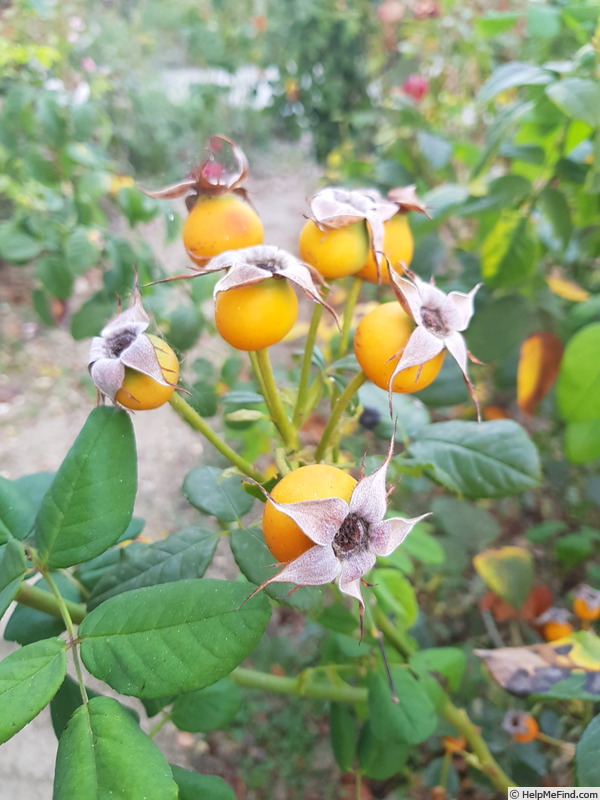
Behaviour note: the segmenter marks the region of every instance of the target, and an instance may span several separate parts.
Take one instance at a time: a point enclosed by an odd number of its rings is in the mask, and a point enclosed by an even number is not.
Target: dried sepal
[[[527,734],[529,730],[528,726],[529,714],[521,710],[513,709],[506,712],[502,722],[502,729],[512,736],[522,736]]]
[[[389,381],[391,405],[391,389],[395,377],[401,370],[421,365],[446,349],[457,362],[476,407],[478,420],[482,420],[479,404],[473,385],[468,376],[468,359],[475,360],[468,351],[462,332],[466,330],[474,312],[474,296],[482,284],[478,284],[468,293],[454,291],[447,294],[435,287],[433,280],[429,283],[424,282],[415,274],[407,269],[404,276],[399,275],[388,267],[391,286],[404,311],[415,321],[416,327],[403,350],[398,355],[398,361]]]
[[[396,204],[399,212],[407,212],[412,211],[423,214],[429,218],[430,216],[425,205],[418,197],[416,191],[416,184],[395,188],[387,192],[387,199]]]
[[[328,187],[316,193],[309,201],[310,212],[309,217],[322,231],[334,230],[345,227],[361,220],[366,222],[369,230],[370,238],[370,246],[379,266],[381,264],[384,233],[384,223],[398,212],[398,207],[396,203],[385,200],[377,190],[371,189],[350,190],[338,187]]]
[[[154,346],[144,334],[149,324],[149,318],[142,305],[139,290],[135,288],[131,306],[124,311],[120,311],[102,330],[99,336],[93,337],[90,349],[88,368],[93,382],[97,388],[101,398],[108,397],[114,404],[116,396],[124,381],[126,368],[130,368],[146,375],[162,385],[169,386],[175,385],[166,380],[160,367]]]
[[[188,176],[180,181],[157,190],[150,190],[138,187],[145,195],[160,199],[171,199],[183,197],[191,199],[193,204],[194,198],[200,195],[217,195],[232,191],[240,192],[246,200],[246,191],[240,187],[248,173],[248,160],[242,149],[231,140],[223,136],[213,135],[208,140],[205,151],[205,156],[197,165],[193,167]]]
[[[566,624],[570,622],[572,618],[572,614],[568,609],[552,606],[534,620],[534,623],[539,626],[542,626],[549,623]]]
[[[394,439],[392,437],[387,455],[382,465],[369,476],[362,476],[355,486],[349,502],[339,497],[284,503],[276,502],[267,491],[260,487],[266,497],[276,509],[294,521],[315,545],[287,564],[275,575],[263,583],[254,593],[275,582],[292,582],[300,586],[323,585],[336,580],[342,593],[358,600],[362,617],[364,606],[361,589],[365,574],[372,568],[378,556],[388,556],[401,544],[417,522],[429,514],[410,519],[399,517],[384,519],[389,493],[386,488],[387,471],[393,454]]]
[[[218,281],[214,288],[214,297],[220,292],[252,285],[271,278],[279,278],[286,279],[300,288],[313,301],[325,307],[338,322],[337,313],[322,297],[317,288],[317,283],[323,284],[322,277],[314,270],[288,252],[275,246],[259,245],[251,247],[224,252],[213,258],[197,274],[209,273],[227,269],[226,275]]]
[[[595,611],[600,610],[600,591],[586,584],[580,584],[575,591],[575,597],[585,603],[590,610]]]

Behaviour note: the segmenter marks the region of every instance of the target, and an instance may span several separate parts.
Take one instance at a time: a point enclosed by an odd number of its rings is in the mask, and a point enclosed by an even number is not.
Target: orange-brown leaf
[[[562,342],[553,333],[546,331],[539,331],[528,337],[522,344],[520,353],[517,378],[517,400],[519,408],[526,414],[532,415],[541,399],[547,394],[557,377],[563,352]]]
[[[533,588],[520,610],[512,606],[490,590],[479,601],[480,611],[489,610],[498,622],[519,618],[531,623],[552,605],[552,595],[547,585],[543,584]]]

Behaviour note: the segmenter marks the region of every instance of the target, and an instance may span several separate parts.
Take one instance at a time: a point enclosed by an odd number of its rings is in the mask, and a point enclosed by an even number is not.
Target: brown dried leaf
[[[600,641],[597,636],[584,630],[556,641],[537,644],[529,646],[499,648],[495,650],[474,650],[475,654],[485,662],[493,677],[504,689],[518,696],[526,696],[532,694],[553,694],[556,686],[560,683],[565,696],[591,695],[600,697],[600,672],[599,667]]]

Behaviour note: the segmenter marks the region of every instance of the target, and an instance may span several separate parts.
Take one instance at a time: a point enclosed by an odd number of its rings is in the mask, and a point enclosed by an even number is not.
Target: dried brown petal
[[[150,190],[138,187],[144,194],[157,199],[171,199],[183,197],[187,198],[203,194],[216,195],[225,193],[229,191],[242,191],[240,187],[248,173],[248,162],[245,154],[241,148],[228,138],[218,135],[214,135],[209,138],[203,160],[193,168],[185,179],[168,186],[155,190]]]
[[[430,218],[429,214],[426,207],[416,194],[416,184],[403,187],[398,187],[391,190],[387,193],[388,200],[396,204],[400,211],[413,211],[421,213]]]

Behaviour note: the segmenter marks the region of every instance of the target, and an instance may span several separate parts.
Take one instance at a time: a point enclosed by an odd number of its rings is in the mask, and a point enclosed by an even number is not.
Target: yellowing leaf
[[[517,378],[517,400],[519,408],[528,415],[533,415],[538,404],[549,390],[557,377],[563,352],[562,342],[555,335],[547,331],[541,331],[533,334],[526,339],[521,347]]]
[[[575,302],[583,302],[590,298],[590,293],[582,288],[576,283],[556,275],[551,275],[546,278],[546,282],[551,292],[560,297]]]
[[[536,694],[559,699],[575,698],[596,700],[600,699],[600,638],[591,632],[581,631],[553,642],[523,647],[509,647],[492,650],[475,650],[475,654],[483,660],[494,678],[502,688],[518,696]]]
[[[531,590],[533,582],[533,560],[529,551],[523,548],[514,546],[508,546],[497,549],[490,549],[477,554],[473,559],[474,568],[486,584],[493,592],[512,606],[518,609],[523,605]]]

